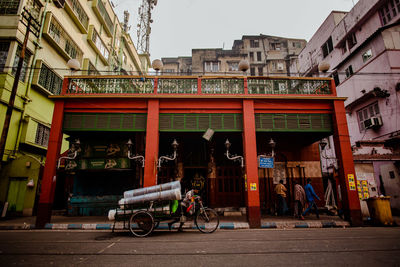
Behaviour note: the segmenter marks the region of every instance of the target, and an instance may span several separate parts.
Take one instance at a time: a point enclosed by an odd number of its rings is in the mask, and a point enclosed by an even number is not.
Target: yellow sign
[[[257,189],[257,183],[250,183],[250,191],[256,191]]]
[[[348,181],[350,190],[356,190],[356,184],[354,178],[354,174],[348,174],[347,177],[348,177]]]

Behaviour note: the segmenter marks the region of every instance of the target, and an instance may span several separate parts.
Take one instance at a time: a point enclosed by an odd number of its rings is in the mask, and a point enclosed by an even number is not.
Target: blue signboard
[[[259,168],[274,168],[274,158],[272,157],[260,157],[259,160]]]

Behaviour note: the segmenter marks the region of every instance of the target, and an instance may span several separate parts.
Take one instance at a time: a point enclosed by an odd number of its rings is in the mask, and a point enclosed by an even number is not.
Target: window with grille
[[[26,48],[25,52],[25,56],[22,67],[19,79],[21,81],[25,81],[27,70],[29,63],[31,55],[31,54]],[[12,75],[14,75],[15,76],[22,49],[20,45],[18,45],[17,51],[15,57],[12,71]]]
[[[249,55],[250,61],[254,61],[254,53],[253,52],[249,52]]]
[[[38,123],[37,132],[36,130],[35,144],[45,147],[48,147],[48,144],[50,132],[50,128],[42,124]]]
[[[0,0],[0,15],[11,14],[17,14],[20,0]]]
[[[353,73],[352,65],[350,65],[345,69],[346,77],[347,78],[349,77],[354,74]]]
[[[324,43],[322,47],[321,47],[323,52],[323,56],[325,57],[330,54],[333,50],[333,46],[332,37],[328,37],[330,38]]]
[[[261,52],[257,52],[257,61],[261,61],[262,60],[261,56]]]
[[[63,80],[54,72],[44,64],[42,64],[41,67],[38,84],[43,87],[50,92],[54,94],[60,94],[62,87]]]
[[[253,48],[258,48],[259,46],[259,40],[250,40],[250,47]]]
[[[238,71],[239,69],[238,67],[239,63],[237,62],[229,62],[228,65],[228,70],[231,71]]]
[[[365,107],[358,111],[357,111],[359,127],[361,132],[365,130],[365,124],[364,122],[370,119],[370,118],[375,117],[380,115],[380,112],[378,102],[375,102]]]
[[[339,75],[338,72],[334,72],[332,75],[333,78],[335,83],[335,86],[338,86],[340,83]]]
[[[263,67],[258,67],[258,74],[259,76],[263,76]]]
[[[357,43],[357,41],[355,33],[353,33],[347,38],[348,48],[350,49],[356,45]]]
[[[95,45],[106,60],[110,59],[109,58],[109,53],[108,49],[107,49],[105,44],[101,39],[99,35],[95,29],[93,31],[92,40]]]
[[[88,75],[100,75],[100,73],[93,64],[89,61],[88,70]]]
[[[271,50],[281,50],[281,43],[271,43],[270,46]]]
[[[365,62],[369,60],[372,56],[372,51],[373,50],[369,49],[367,51],[362,54],[363,63],[364,62]]]
[[[388,24],[393,18],[397,16],[398,13],[400,13],[400,0],[389,0],[379,11],[379,12],[383,26],[384,25]]]
[[[10,45],[10,42],[0,42],[0,72],[3,71],[4,68],[6,64],[7,56],[8,58],[8,53]]]
[[[206,72],[218,72],[220,68],[220,64],[217,60],[216,62],[212,61],[208,61],[204,62],[204,68]]]

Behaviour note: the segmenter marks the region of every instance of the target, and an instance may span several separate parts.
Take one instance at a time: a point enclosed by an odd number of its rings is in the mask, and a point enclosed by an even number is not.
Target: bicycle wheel
[[[129,229],[132,234],[137,237],[145,237],[149,235],[154,229],[154,221],[153,217],[149,212],[145,211],[138,211],[133,214],[130,219],[129,224]]]
[[[195,224],[199,231],[203,233],[212,233],[218,228],[219,224],[219,217],[217,213],[217,212],[212,209],[208,208],[204,208],[204,209],[199,210],[195,218]]]

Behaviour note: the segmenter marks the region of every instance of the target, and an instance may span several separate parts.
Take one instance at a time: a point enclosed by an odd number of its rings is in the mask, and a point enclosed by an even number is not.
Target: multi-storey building
[[[32,215],[40,187],[40,179],[48,144],[54,103],[48,96],[60,93],[64,76],[72,74],[109,74],[118,73],[141,74],[145,73],[149,64],[148,55],[138,55],[130,36],[125,32],[109,2],[100,0],[57,0],[53,1],[43,0],[0,0],[0,130],[3,129],[6,111],[23,42],[27,27],[23,23],[22,14],[31,14],[36,20],[39,27],[35,33],[30,33],[27,44],[23,68],[20,76],[3,158],[2,162],[0,184],[0,199],[1,207],[7,202],[9,211]],[[75,63],[74,69],[70,69],[71,62]]]
[[[332,12],[323,23],[300,54],[298,63],[300,75],[309,76],[331,76],[335,81],[337,87],[338,95],[346,97],[345,105],[357,177],[360,182],[359,191],[361,200],[377,194],[391,195],[391,204],[394,212],[400,212],[400,141],[400,73],[400,0],[360,0],[350,12]],[[331,164],[335,165],[335,159],[327,159],[325,168]],[[326,154],[333,158],[334,154],[328,150]]]
[[[250,65],[249,74],[253,76],[289,76],[293,74],[298,75],[297,71],[291,73],[289,67],[291,63],[297,59],[297,56],[305,45],[306,41],[302,39],[295,39],[262,35],[256,36],[243,36],[241,40],[235,40],[231,50],[225,50],[220,48],[198,49],[192,49],[191,65],[192,73],[207,75],[219,73],[227,75],[236,75],[242,73],[239,69],[239,62],[243,59],[247,59]],[[183,70],[188,69],[189,61],[190,57],[163,58],[164,68],[164,74],[175,72],[181,74]],[[175,66],[181,66],[179,69]],[[183,64],[182,59],[186,62]]]
[[[191,75],[192,73],[192,58],[190,57],[179,57],[175,58],[162,58],[163,67],[162,70],[162,74],[166,75],[170,74],[175,75],[173,74],[186,75]]]

